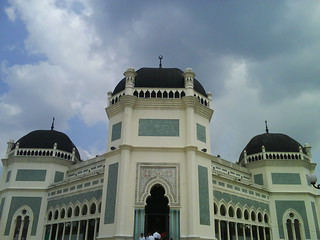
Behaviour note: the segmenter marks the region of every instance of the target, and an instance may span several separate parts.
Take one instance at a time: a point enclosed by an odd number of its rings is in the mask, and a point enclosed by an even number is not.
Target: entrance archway
[[[168,239],[169,229],[169,218],[170,208],[168,204],[169,203],[168,199],[165,195],[165,190],[161,185],[157,184],[158,185],[153,186],[150,191],[151,196],[147,199],[145,209],[145,230],[146,234],[149,233],[153,233],[157,230],[161,235],[161,233],[165,233],[166,237],[163,239]]]

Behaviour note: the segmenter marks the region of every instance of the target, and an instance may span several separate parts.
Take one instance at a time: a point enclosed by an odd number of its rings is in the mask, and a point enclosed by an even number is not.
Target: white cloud
[[[5,12],[10,21],[14,22],[16,18],[16,16],[14,8],[10,7],[6,7],[8,8],[5,8]]]

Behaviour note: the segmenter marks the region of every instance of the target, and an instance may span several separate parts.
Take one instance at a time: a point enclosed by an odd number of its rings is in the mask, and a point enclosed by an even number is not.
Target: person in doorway
[[[142,232],[139,238],[139,240],[145,240],[144,234]]]
[[[150,233],[149,233],[147,238],[149,239],[147,240],[155,240],[152,234]]]
[[[156,230],[153,235],[154,239],[156,240],[160,240],[161,238],[161,236]]]

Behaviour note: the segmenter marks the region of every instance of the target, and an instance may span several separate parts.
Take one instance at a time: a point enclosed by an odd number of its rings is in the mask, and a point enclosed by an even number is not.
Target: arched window
[[[226,207],[223,205],[221,205],[220,208],[220,215],[225,216],[226,214]]]
[[[251,219],[252,221],[256,221],[256,215],[254,211],[252,211],[251,214]]]
[[[239,209],[238,207],[236,212],[237,218],[241,219],[242,217],[242,212],[240,208]]]
[[[82,207],[82,215],[87,215],[88,211],[88,208],[86,204]]]
[[[244,212],[244,216],[245,220],[248,220],[249,218],[249,214],[247,208]]]
[[[79,216],[80,210],[79,206],[76,206],[74,213],[74,216]]]
[[[59,213],[59,211],[57,209],[54,214],[54,219],[58,219]]]
[[[214,214],[217,214],[218,212],[218,208],[216,203],[214,203]]]
[[[68,218],[72,217],[72,209],[70,206],[68,209],[67,216]]]
[[[96,212],[96,204],[94,203],[92,203],[90,207],[90,214],[95,214]]]
[[[288,237],[288,239],[292,239],[301,240],[302,238],[302,231],[301,227],[302,225],[301,216],[297,213],[292,210],[288,210],[290,211],[285,215],[285,217],[286,233]]]
[[[61,210],[60,217],[62,220],[65,216],[65,210],[64,208]]]
[[[229,217],[234,217],[234,211],[233,207],[229,207],[228,212]]]
[[[52,220],[52,211],[49,211],[48,215],[48,219],[49,221]]]
[[[29,234],[30,236],[30,231],[29,231],[31,227],[30,225],[31,219],[33,216],[31,210],[26,205],[16,212],[16,213],[13,218],[13,223],[12,225],[14,230],[13,231],[13,239],[24,239],[22,240],[28,239]],[[51,214],[53,213],[50,210]]]
[[[101,201],[98,206],[98,213],[101,213]]]

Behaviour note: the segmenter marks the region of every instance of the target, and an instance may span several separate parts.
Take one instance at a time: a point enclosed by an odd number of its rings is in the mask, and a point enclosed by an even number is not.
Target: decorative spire
[[[267,124],[267,120],[265,120],[266,129],[266,133],[269,133],[268,125]]]
[[[160,56],[158,57],[160,61],[159,66],[159,68],[162,68],[162,62],[163,56],[162,55],[158,55]]]
[[[51,126],[51,130],[54,130],[54,126],[55,118],[53,117],[52,125]]]

